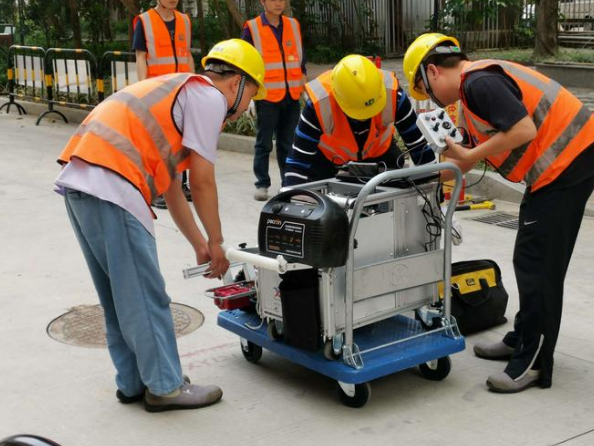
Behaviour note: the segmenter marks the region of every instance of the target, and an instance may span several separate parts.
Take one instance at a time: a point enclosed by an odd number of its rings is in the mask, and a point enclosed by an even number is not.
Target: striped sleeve
[[[411,159],[415,165],[419,165],[429,163],[435,161],[435,155],[433,151],[427,143],[416,123],[417,117],[416,113],[406,93],[399,86],[397,94],[397,110],[395,120],[395,127],[402,140]]]

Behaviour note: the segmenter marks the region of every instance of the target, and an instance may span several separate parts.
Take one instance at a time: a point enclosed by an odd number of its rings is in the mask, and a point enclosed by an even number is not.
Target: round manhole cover
[[[60,342],[81,347],[93,347],[102,348],[107,346],[103,308],[99,305],[83,305],[74,308],[67,313],[53,320],[48,326],[47,331],[50,337]],[[198,329],[204,323],[204,317],[201,312],[189,306],[177,303],[173,303],[170,305],[174,322],[176,337],[184,336]]]

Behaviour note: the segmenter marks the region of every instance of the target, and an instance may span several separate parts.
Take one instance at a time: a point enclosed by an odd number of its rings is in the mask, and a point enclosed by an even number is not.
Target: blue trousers
[[[155,240],[138,220],[119,206],[78,191],[66,189],[65,199],[67,211],[90,272],[105,315],[108,349],[117,372],[116,385],[126,396],[134,396],[143,392],[146,386],[153,394],[162,395],[181,387],[183,379],[170,307],[170,299],[165,290],[165,284],[159,268]]]
[[[299,120],[300,110],[300,104],[298,100],[293,100],[288,93],[283,100],[277,103],[262,100],[256,101],[257,125],[257,130],[253,168],[256,179],[255,188],[268,188],[272,185],[269,173],[269,157],[273,147],[273,136],[276,136],[276,154],[281,176],[281,185],[284,185],[285,160],[293,142],[295,129]]]

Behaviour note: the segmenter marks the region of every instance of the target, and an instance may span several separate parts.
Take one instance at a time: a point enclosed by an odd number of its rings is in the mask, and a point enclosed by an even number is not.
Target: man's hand
[[[209,240],[208,245],[211,261],[211,266],[208,271],[209,274],[204,277],[211,278],[221,278],[227,271],[229,267],[229,262],[226,258],[222,247],[220,243],[215,242]]]
[[[200,265],[207,263],[211,260],[210,252],[209,251],[208,245],[205,241],[204,243],[202,243],[195,249],[197,261],[197,264]]]
[[[450,137],[446,137],[445,141],[447,146],[443,153],[445,157],[465,163],[470,162],[475,162],[472,156],[471,150],[464,147],[454,142]]]

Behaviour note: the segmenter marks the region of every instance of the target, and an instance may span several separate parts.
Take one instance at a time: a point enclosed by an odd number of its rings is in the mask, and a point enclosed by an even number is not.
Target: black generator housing
[[[294,189],[282,193],[274,197],[265,204],[260,215],[258,234],[259,251],[262,255],[274,258],[280,254],[289,261],[306,264],[316,268],[343,266],[346,262],[348,251],[349,223],[347,215],[339,205],[322,194],[304,189]],[[291,201],[295,196],[306,196],[314,199],[315,203],[303,201]]]

